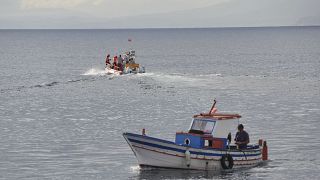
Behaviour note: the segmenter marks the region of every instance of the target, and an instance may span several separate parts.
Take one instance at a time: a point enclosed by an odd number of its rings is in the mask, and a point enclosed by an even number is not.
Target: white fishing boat
[[[142,134],[124,133],[123,136],[131,148],[138,161],[138,164],[142,167],[146,166],[166,168],[191,169],[202,170],[209,170],[218,171],[228,169],[233,169],[245,167],[252,167],[257,165],[268,159],[266,140],[265,142],[261,138],[257,144],[249,144],[243,149],[239,149],[232,139],[232,133],[239,123],[239,118],[242,117],[238,114],[232,114],[216,113],[215,107],[215,102],[209,113],[202,113],[193,116],[193,119],[190,128],[187,132],[176,132],[175,142],[164,140],[146,135],[144,128]]]
[[[145,67],[140,65],[141,64],[136,63],[135,58],[135,51],[133,50],[131,50],[123,54],[123,62],[119,65],[114,63],[106,64],[106,69],[105,67],[106,74],[114,74],[118,75],[134,73],[134,74],[141,73],[145,73]]]

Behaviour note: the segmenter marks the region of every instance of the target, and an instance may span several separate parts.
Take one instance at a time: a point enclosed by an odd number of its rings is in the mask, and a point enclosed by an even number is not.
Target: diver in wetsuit
[[[106,58],[105,65],[106,63],[106,67],[110,66],[110,62],[111,58],[110,60],[110,54],[108,54]]]

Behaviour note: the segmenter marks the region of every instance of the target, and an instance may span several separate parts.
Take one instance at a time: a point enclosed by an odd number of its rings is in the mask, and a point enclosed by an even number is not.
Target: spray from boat
[[[101,76],[106,75],[106,74],[105,70],[97,68],[92,68],[88,70],[83,74],[81,75],[92,76],[97,76],[97,75]]]

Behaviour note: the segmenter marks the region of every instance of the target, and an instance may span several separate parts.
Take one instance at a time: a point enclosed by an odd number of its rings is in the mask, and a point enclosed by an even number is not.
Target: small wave
[[[78,82],[86,80],[89,80],[87,79],[78,79],[74,80],[68,80],[67,83],[71,83]]]
[[[53,86],[58,84],[60,83],[55,81],[50,83],[45,84],[45,86]]]
[[[47,83],[38,84],[30,86],[19,86],[11,88],[3,89],[0,90],[0,93],[4,93],[12,91],[19,91],[24,89],[41,88],[47,87],[51,87],[61,84],[66,84],[79,82],[83,81],[87,81],[89,80],[94,81],[94,78],[81,78],[83,79],[78,79],[63,81],[61,82],[55,81]]]
[[[103,70],[95,68],[92,68],[90,69],[83,74],[81,75],[91,76],[101,75],[99,76],[103,75],[107,75],[106,74],[105,70]]]
[[[201,74],[197,76],[202,77],[220,77],[223,75],[219,73],[214,73],[216,74],[207,74],[201,75]]]
[[[28,88],[36,88],[49,87],[54,86],[59,84],[59,82],[55,81],[48,83],[44,83],[31,86]],[[28,87],[23,87],[26,88]]]

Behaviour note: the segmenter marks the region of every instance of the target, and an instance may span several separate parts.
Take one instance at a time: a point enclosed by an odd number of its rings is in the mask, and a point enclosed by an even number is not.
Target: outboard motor
[[[141,67],[140,69],[140,73],[145,73],[145,67]]]

